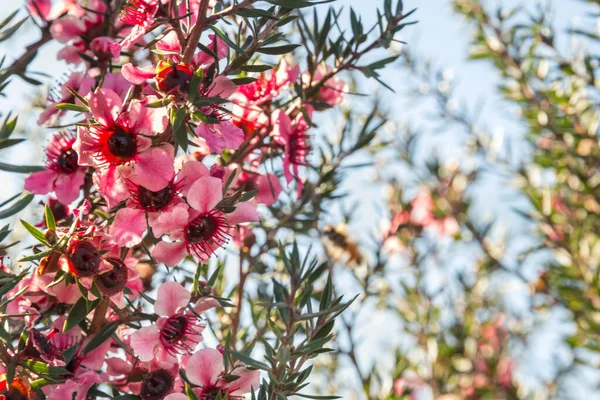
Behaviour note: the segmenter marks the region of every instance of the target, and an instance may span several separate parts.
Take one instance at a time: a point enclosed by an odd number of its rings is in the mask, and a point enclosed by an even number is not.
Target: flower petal
[[[43,170],[45,171],[35,172],[25,179],[24,189],[36,194],[46,194],[52,191],[55,179],[57,175],[54,171],[48,170]]]
[[[179,204],[170,211],[161,213],[156,219],[149,221],[155,237],[160,237],[167,233],[171,233],[182,230],[189,223],[189,214],[187,206],[184,204]]]
[[[213,209],[222,199],[222,182],[220,179],[212,177],[202,177],[195,182],[189,190],[187,200],[191,207],[202,213],[206,213]]]
[[[224,367],[223,356],[218,350],[208,348],[210,349],[202,349],[191,356],[185,368],[188,379],[194,384],[204,387],[214,385],[217,381]]]
[[[231,397],[232,396],[240,396],[246,394],[259,387],[260,381],[260,372],[257,370],[250,370],[243,367],[239,367],[232,370],[231,374],[240,377],[233,381],[226,384],[225,386]]]
[[[56,178],[54,190],[57,198],[61,203],[66,205],[70,204],[78,198],[85,178],[85,173],[81,171],[70,174],[61,174]]]
[[[154,309],[155,313],[161,316],[169,317],[177,313],[181,309],[187,306],[191,298],[191,293],[180,284],[176,282],[165,282],[158,288],[156,302],[155,300]]]
[[[156,74],[155,68],[151,65],[144,67],[137,67],[130,63],[123,65],[121,72],[124,78],[131,83],[136,85],[140,85],[144,83],[149,79],[153,79]]]
[[[138,156],[134,165],[132,173],[128,178],[133,182],[146,188],[152,191],[158,191],[166,187],[172,180],[174,176],[174,158],[171,146],[162,146],[149,149]]]
[[[190,161],[184,162],[179,173],[177,174],[176,181],[177,183],[181,182],[182,184],[181,193],[186,197],[189,189],[195,181],[202,177],[210,175],[208,168],[202,163],[194,160],[195,161]]]
[[[152,254],[158,263],[163,263],[170,267],[174,267],[184,258],[187,253],[186,246],[184,242],[159,242],[152,251]]]
[[[141,242],[143,234],[147,227],[145,214],[142,210],[127,208],[123,208],[117,212],[114,220],[111,226],[111,233],[114,242],[120,246],[127,247],[131,247],[136,245]]]
[[[142,328],[132,334],[130,338],[130,344],[135,353],[143,363],[151,361],[154,357],[156,345],[159,343],[160,333],[158,326],[153,325]]]
[[[96,121],[105,126],[111,126],[117,119],[122,110],[122,101],[117,93],[110,89],[99,89],[94,93],[90,93],[88,103],[91,111]]]
[[[248,202],[244,202],[236,205],[236,209],[231,213],[227,215],[227,222],[232,225],[248,222],[255,222],[259,221],[259,217],[255,207]]]

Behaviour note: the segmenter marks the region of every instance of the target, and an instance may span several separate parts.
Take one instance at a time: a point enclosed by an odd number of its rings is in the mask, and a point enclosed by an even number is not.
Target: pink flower
[[[225,245],[229,230],[232,226],[239,223],[257,221],[258,215],[254,207],[248,203],[239,203],[232,213],[226,214],[215,207],[220,203],[223,197],[222,190],[222,179],[206,176],[198,179],[190,188],[187,194],[187,200],[191,208],[182,204],[175,207],[171,213],[166,213],[158,217],[152,226],[155,236],[159,237],[167,233],[175,242],[160,241],[151,252],[158,262],[163,262],[170,266],[174,266],[188,254],[193,254],[202,259],[206,259],[212,255],[217,248]]]
[[[97,123],[86,128],[80,126],[74,147],[79,156],[79,164],[99,167],[94,174],[94,183],[98,191],[106,198],[108,204],[111,208],[128,197],[123,174],[127,174],[127,178],[136,184],[142,184],[150,190],[157,191],[168,185],[174,177],[173,161],[174,163],[173,149],[167,145],[151,147],[151,139],[145,136],[152,136],[167,129],[168,120],[165,108],[149,108],[144,105],[151,99],[147,98],[144,102],[136,101],[131,104],[128,111],[124,110],[121,98],[111,89],[100,89],[89,95],[89,107]],[[126,163],[128,168],[124,168]]]
[[[208,117],[220,121],[217,123],[208,123],[200,122],[195,131],[196,135],[206,140],[206,142],[211,152],[220,153],[225,149],[237,150],[244,140],[244,132],[229,120],[229,116],[220,110],[215,106],[202,108],[202,110]],[[227,78],[223,76],[217,76],[214,80],[209,88],[199,90],[206,97],[219,97],[225,99],[229,98],[235,90],[237,86]]]
[[[277,202],[282,189],[282,188],[279,178],[273,174],[266,174],[254,173],[251,171],[242,171],[241,173],[237,173],[230,185],[230,192],[227,194],[232,194],[242,187],[245,192],[257,190],[258,192],[253,199],[257,203],[269,206]],[[230,169],[223,180],[227,180],[233,169]]]
[[[155,16],[158,10],[158,0],[129,0],[124,6],[120,16],[120,21],[128,25],[133,25],[131,32],[122,40],[120,44],[113,44],[111,48],[113,56],[118,57],[122,49],[129,49],[152,28],[155,20]]]
[[[45,150],[46,156],[46,166],[44,171],[32,173],[25,181],[25,189],[33,193],[40,194],[46,194],[53,191],[60,202],[67,205],[71,203],[79,197],[80,193],[80,188],[84,182],[85,174],[84,168],[79,167],[77,160],[77,154],[73,148],[76,139],[71,131],[63,131],[53,135]]]
[[[233,110],[235,124],[249,133],[268,125],[269,119],[265,114],[262,107],[278,95],[283,90],[298,79],[299,73],[299,69],[298,65],[292,66],[283,58],[276,72],[271,71],[269,77],[264,73],[255,81],[251,83],[239,86],[231,98],[234,105]]]
[[[191,353],[202,339],[202,332],[205,325],[192,313],[187,313],[185,309],[191,300],[191,293],[178,283],[174,282],[166,282],[159,287],[154,308],[154,312],[161,317],[153,325],[144,327],[133,333],[130,338],[130,343],[136,355],[144,362],[151,361],[157,353],[164,352],[173,355],[180,353]]]
[[[84,79],[84,74],[80,72],[73,72],[64,83],[60,83],[58,87],[54,87],[50,92],[46,108],[40,115],[38,121],[38,125],[42,126],[47,124],[53,116],[61,117],[66,112],[55,107],[57,104],[64,103],[74,103],[74,95],[68,90],[71,89],[77,91]]]
[[[256,370],[250,370],[245,367],[236,367],[227,375],[231,377],[238,377],[235,379],[225,379],[223,355],[218,351],[214,349],[202,349],[191,356],[185,367],[186,375],[189,381],[198,387],[192,390],[202,399],[220,395],[225,398],[240,398],[254,390],[258,389],[260,381],[260,373]],[[179,399],[177,396],[170,399]]]
[[[272,114],[273,134],[278,143],[284,146],[283,166],[284,172],[284,176],[289,184],[293,179],[301,182],[299,175],[299,166],[307,166],[307,157],[311,149],[309,140],[310,138],[306,132],[308,129],[308,125],[300,113],[293,123],[289,116],[282,110],[278,109]]]
[[[27,8],[29,12],[32,16],[38,17],[46,21],[48,21],[50,15],[51,5],[51,0],[27,0]]]
[[[447,216],[443,218],[436,218],[433,212],[435,207],[434,201],[429,192],[425,190],[421,190],[411,202],[412,208],[410,215],[410,222],[421,227],[427,227],[440,236],[455,236],[460,230],[458,223],[453,216]]]
[[[127,179],[126,183],[130,196],[126,207],[118,211],[112,224],[110,230],[113,241],[120,246],[131,247],[141,242],[143,233],[147,230],[146,216],[152,226],[161,214],[170,212],[178,204],[184,201],[179,197],[181,193],[186,193],[192,183],[200,177],[208,175],[208,169],[199,161],[188,161],[182,165],[181,169],[174,179],[163,188],[157,191],[148,190],[145,186],[136,184]],[[172,146],[165,145],[172,151]]]
[[[264,73],[255,81],[251,83],[239,86],[234,96],[236,104],[245,105],[252,105],[259,106],[269,101],[278,96],[281,91],[297,80],[300,72],[298,65],[292,66],[283,58],[276,72],[271,70],[269,77]]]
[[[91,41],[89,47],[99,58],[104,59],[110,59],[112,56],[112,47],[117,43],[112,37],[105,36],[95,38]]]
[[[223,152],[223,150],[228,149],[237,150],[244,141],[244,134],[242,130],[236,126],[231,121],[225,120],[217,124],[200,123],[195,130],[196,135],[206,140],[206,142],[211,152],[219,154]]]
[[[346,82],[334,76],[325,81],[318,91],[318,98],[332,107],[337,106],[342,103],[344,96],[349,90]],[[324,64],[320,64],[315,71],[314,76],[311,78],[307,73],[302,77],[305,83],[314,86],[328,75],[333,69],[329,66]]]

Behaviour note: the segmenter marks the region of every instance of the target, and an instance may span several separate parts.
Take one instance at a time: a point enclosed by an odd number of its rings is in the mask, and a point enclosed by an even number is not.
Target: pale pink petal
[[[132,174],[128,177],[131,181],[152,191],[158,191],[164,188],[171,182],[174,177],[174,157],[172,147],[168,146],[161,146],[152,148],[139,155],[134,165]]]
[[[224,367],[223,356],[218,350],[208,348],[210,349],[202,349],[191,356],[185,368],[189,381],[198,386],[211,386],[215,384]]]
[[[127,247],[135,246],[141,242],[143,233],[144,233],[147,227],[145,213],[141,210],[129,208],[123,208],[118,211],[110,228],[111,235],[114,242],[120,246]]]
[[[107,367],[107,373],[112,376],[119,376],[129,374],[133,369],[132,365],[126,361],[120,358],[114,357],[106,359]]]
[[[128,117],[132,123],[136,131],[144,135],[154,136],[165,131],[168,125],[169,121],[168,115],[166,107],[153,108],[151,107],[146,107],[147,103],[159,100],[153,96],[148,96],[145,102],[135,102],[131,105]]]
[[[155,67],[151,65],[144,67],[137,67],[130,63],[129,63],[122,66],[121,72],[124,78],[131,83],[136,85],[140,85],[144,83],[149,79],[155,78],[156,72]]]
[[[215,153],[220,154],[226,147],[226,140],[221,133],[219,129],[219,124],[213,124],[199,123],[195,130],[195,134],[199,137],[205,139],[207,145],[211,153]]]
[[[226,215],[227,219],[227,223],[231,225],[248,222],[255,222],[259,221],[259,216],[254,206],[248,202],[244,202],[236,205],[236,209],[231,213]]]
[[[160,242],[152,249],[152,255],[158,263],[163,263],[170,267],[175,267],[187,254],[186,246],[184,242],[175,242],[171,243],[167,242]]]
[[[78,36],[85,32],[85,27],[83,22],[79,19],[72,16],[66,16],[53,22],[50,27],[50,32],[53,38],[59,42],[65,44],[71,40],[80,37]]]
[[[177,313],[181,309],[187,306],[191,298],[191,293],[180,284],[176,282],[165,282],[158,288],[156,300],[154,306],[155,313],[160,316],[169,317]]]
[[[186,400],[188,399],[187,395],[185,395],[181,393],[173,393],[168,395],[163,399],[166,400]]]
[[[132,47],[135,43],[145,35],[145,26],[135,25],[132,29],[130,33],[126,36],[120,44],[121,49],[128,49]],[[116,58],[119,54],[115,54],[116,50],[117,49],[113,49],[113,54]]]
[[[61,174],[56,178],[54,190],[57,198],[60,202],[66,205],[70,204],[78,198],[79,198],[81,190],[85,177],[85,173],[82,171],[78,171],[71,174]]]
[[[230,375],[240,376],[239,378],[225,385],[231,396],[240,396],[249,393],[253,390],[258,389],[260,382],[260,372],[257,370],[251,370],[242,367],[234,368]]]
[[[45,171],[35,172],[25,179],[24,189],[36,194],[47,194],[53,190],[54,182],[57,177],[57,173],[53,171],[49,170],[43,170]]]
[[[281,87],[294,82],[298,79],[300,73],[300,69],[298,64],[291,66],[284,58],[280,64],[277,70],[276,75],[276,84]]]
[[[179,204],[169,211],[161,213],[157,218],[150,222],[154,235],[157,239],[167,233],[183,230],[189,221],[189,214],[187,205],[183,204]]]
[[[187,200],[191,207],[202,213],[206,213],[213,209],[222,199],[222,182],[220,179],[212,177],[202,177],[193,184],[188,193]]]
[[[133,333],[130,338],[130,344],[136,355],[143,362],[150,362],[154,357],[156,347],[160,341],[160,333],[159,328],[155,325],[151,325],[142,328]]]
[[[285,144],[290,136],[293,130],[291,119],[289,117],[283,110],[278,109],[273,112],[272,117],[273,130],[272,134],[275,139],[281,144]]]
[[[100,168],[95,171],[93,175],[93,181],[95,186],[99,193],[101,193],[105,199],[109,208],[112,208],[128,198],[129,194],[126,182],[122,177],[118,169],[112,165],[107,168]]]
[[[219,307],[221,306],[218,300],[215,299],[211,297],[203,297],[197,301],[195,306],[194,309],[198,314],[202,314],[203,313],[210,309]]]
[[[195,161],[190,161],[184,162],[179,173],[177,174],[176,181],[177,183],[181,182],[182,184],[181,193],[186,197],[189,189],[195,181],[202,177],[210,175],[208,168],[204,164],[199,161]]]
[[[39,281],[44,283],[39,288],[51,296],[55,297],[62,303],[70,304],[74,304],[81,298],[81,294],[77,285],[66,285],[64,281],[50,287],[48,287],[54,278],[54,273],[49,275],[42,275],[38,277]]]
[[[278,177],[272,174],[266,174],[258,177],[256,183],[256,187],[259,191],[255,197],[256,201],[267,206],[269,206],[276,203],[282,190],[282,187]]]
[[[122,109],[122,101],[118,94],[112,90],[108,89],[99,89],[94,93],[90,93],[88,103],[91,111],[96,121],[105,126],[110,126],[116,121]]]
[[[245,136],[244,132],[230,121],[222,121],[219,125],[220,131],[225,140],[225,144],[226,148],[233,150],[237,150],[244,141]]]
[[[156,44],[157,49],[164,52],[181,53],[181,45],[175,32],[176,31],[171,31],[166,35],[159,41]],[[170,58],[174,57],[174,55],[168,54],[165,57]]]
[[[218,77],[213,80],[212,86],[206,95],[209,97],[218,97],[227,99],[236,91],[237,85],[232,81],[223,75],[219,75]]]
[[[75,143],[73,145],[73,149],[77,152],[78,156],[78,164],[84,166],[90,166],[94,165],[94,159],[90,156],[96,151],[94,146],[93,146],[85,139],[89,137],[89,134],[86,128],[79,126],[77,129],[77,135]]]
[[[113,339],[108,339],[99,346],[90,352],[86,354],[81,360],[81,366],[94,370],[100,370],[104,362],[109,349],[110,349]],[[94,337],[88,337],[83,343],[84,347]]]

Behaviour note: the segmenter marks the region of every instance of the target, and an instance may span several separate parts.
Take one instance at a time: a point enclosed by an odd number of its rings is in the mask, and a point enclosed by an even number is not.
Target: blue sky
[[[491,129],[502,127],[507,137],[519,138],[523,130],[516,120],[515,109],[502,102],[495,89],[497,83],[496,72],[483,62],[473,63],[466,60],[468,43],[471,37],[471,31],[456,14],[452,14],[449,0],[404,0],[406,9],[419,8],[413,16],[419,23],[404,30],[401,39],[407,42],[413,52],[431,59],[437,65],[453,72],[457,88],[455,100],[460,104],[464,102],[471,108],[483,103],[483,119],[485,126]],[[386,94],[386,108],[401,120],[409,120],[413,123],[427,126],[431,122],[425,109],[409,110],[403,88],[409,76],[397,69],[388,69],[383,78],[396,89],[397,95]],[[37,116],[27,121],[23,118],[20,125],[31,137],[36,138],[32,146],[19,145],[1,153],[2,161],[23,164],[40,164],[45,133],[34,124]],[[359,217],[359,223],[370,224],[373,220],[369,215],[376,212],[381,198],[380,187],[370,185],[368,190],[363,190],[372,176],[372,171],[358,172],[348,187],[352,193],[366,203],[363,209],[363,218]],[[568,0],[552,1],[557,29],[561,30],[582,23],[586,7],[582,1]],[[8,110],[23,111],[20,115],[25,116],[28,111],[23,109],[34,89],[15,78],[8,90],[6,98],[0,98],[0,110],[4,115]],[[56,79],[69,70],[67,66],[54,60],[54,55],[60,46],[53,44],[46,47],[33,65],[35,69],[44,71]],[[349,0],[339,0],[336,4],[354,7],[367,25],[376,19],[375,5],[380,5],[383,1]],[[25,45],[35,40],[30,30],[24,30],[15,39],[0,46],[0,53],[7,53],[9,58],[18,56]],[[0,171],[0,181],[4,187],[0,194],[0,202],[21,190],[24,176],[16,177]],[[538,360],[549,362],[543,352],[548,347],[552,347],[557,333],[557,325],[550,325],[545,329],[555,334],[538,340],[545,345],[540,350],[536,347],[533,351]],[[486,1],[490,5],[499,4],[506,6],[522,5],[530,8],[539,3],[534,0]],[[373,327],[386,322],[386,316],[381,314],[369,321],[370,341],[375,341],[377,335]],[[372,349],[362,346],[359,355],[364,360],[372,359]],[[4,0],[0,13],[0,20],[14,10]],[[558,44],[561,49],[569,51],[572,44],[567,38]],[[380,344],[385,347],[390,343],[383,339]],[[17,6],[23,2],[10,3]]]

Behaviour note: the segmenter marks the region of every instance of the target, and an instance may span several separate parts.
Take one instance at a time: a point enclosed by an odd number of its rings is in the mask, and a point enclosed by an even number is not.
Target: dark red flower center
[[[193,220],[186,228],[185,235],[188,251],[194,253],[199,257],[210,256],[217,247],[222,247],[227,241],[226,230],[230,227],[226,222],[224,214],[221,211],[213,210],[207,214],[202,215]]]
[[[169,343],[173,343],[181,339],[185,335],[188,322],[187,318],[183,316],[171,316],[166,322],[164,326],[161,331],[161,335],[162,339]]]
[[[164,208],[169,205],[174,198],[176,192],[174,185],[171,183],[164,188],[158,191],[151,191],[147,189],[140,185],[137,194],[137,199],[144,210],[151,211],[158,211]]]
[[[291,136],[289,142],[288,154],[290,159],[290,162],[294,165],[301,165],[303,166],[307,165],[307,157],[311,150],[310,139],[309,135],[303,130],[297,128],[295,132]]]
[[[136,153],[137,148],[136,143],[135,137],[130,133],[126,131],[121,127],[117,127],[109,138],[107,142],[108,149],[112,155],[120,159],[129,159],[133,157]]]
[[[89,241],[83,240],[85,241],[74,241],[70,246],[68,254],[62,256],[60,262],[67,262],[68,269],[71,274],[78,277],[87,277],[96,275],[99,269],[101,258],[97,248]]]
[[[164,69],[157,74],[156,80],[158,89],[164,92],[169,92],[177,88],[178,88],[183,92],[187,92],[191,80],[193,76],[193,70],[188,65],[175,65]]]
[[[72,148],[68,148],[63,150],[57,161],[59,165],[63,172],[67,173],[71,173],[76,171],[78,167],[78,156],[76,152]]]
[[[143,400],[160,400],[167,396],[167,395],[173,388],[175,380],[173,376],[167,371],[163,369],[159,369],[148,373],[142,382],[140,393],[140,395]]]
[[[210,240],[213,235],[216,231],[218,227],[218,221],[214,217],[210,215],[205,215],[197,218],[189,225],[186,233],[186,237],[189,242],[194,243]]]
[[[116,258],[109,258],[105,260],[114,267],[110,270],[97,276],[95,281],[100,291],[103,295],[112,296],[122,291],[128,280],[128,273],[127,268],[121,260]]]

